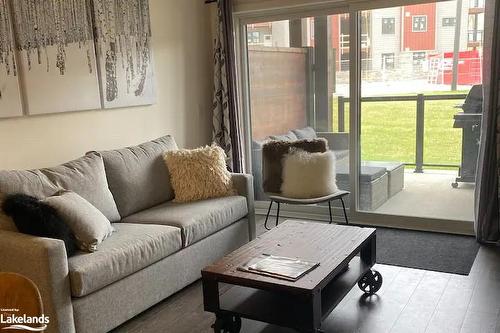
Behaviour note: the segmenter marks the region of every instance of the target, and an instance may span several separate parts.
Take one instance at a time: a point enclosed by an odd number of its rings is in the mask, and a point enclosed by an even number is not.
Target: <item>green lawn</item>
[[[414,163],[415,159],[416,115],[416,102],[363,102],[361,112],[361,152],[363,160],[398,161],[410,163]],[[460,100],[447,100],[443,101],[425,101],[424,163],[439,164],[459,164],[461,156],[461,130],[453,127],[453,115],[459,111],[454,106],[463,102]],[[337,132],[337,102],[335,98],[334,103],[333,123],[334,129]],[[346,103],[346,130],[348,130],[349,118],[349,107]],[[427,95],[444,94],[450,94],[450,91],[424,93]],[[458,91],[452,93],[463,94],[468,91]]]

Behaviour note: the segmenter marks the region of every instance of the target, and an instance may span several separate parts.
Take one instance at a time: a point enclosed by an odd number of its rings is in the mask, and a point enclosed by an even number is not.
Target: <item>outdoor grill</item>
[[[475,182],[475,177],[478,157],[480,136],[481,130],[482,107],[483,97],[482,85],[474,85],[470,90],[463,105],[457,106],[464,111],[454,115],[454,123],[453,128],[462,128],[462,153],[458,176],[452,186],[457,189],[459,182]]]

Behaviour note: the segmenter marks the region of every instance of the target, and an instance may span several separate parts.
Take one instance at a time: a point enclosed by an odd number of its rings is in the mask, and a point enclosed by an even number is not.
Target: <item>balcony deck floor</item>
[[[425,170],[424,173],[414,173],[411,170],[405,171],[404,189],[392,197],[374,212],[379,213],[397,215],[436,218],[454,220],[473,221],[473,213],[474,185],[469,183],[459,183],[459,188],[452,188],[451,184],[457,176],[457,172],[444,170]]]

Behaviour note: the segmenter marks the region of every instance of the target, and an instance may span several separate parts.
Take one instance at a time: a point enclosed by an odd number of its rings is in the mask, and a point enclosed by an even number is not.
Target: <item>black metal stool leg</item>
[[[278,207],[277,208],[276,222],[276,226],[278,226],[280,211],[280,202],[277,202]]]
[[[331,205],[331,201],[328,201],[329,213],[329,223],[332,224],[333,222],[332,210]]]
[[[346,224],[350,224],[349,223],[347,215],[345,206],[344,201],[342,196],[340,199],[342,204],[344,216]]]
[[[270,212],[273,202],[273,200],[271,200],[270,203],[267,213],[265,221],[265,225],[264,226],[266,230],[270,230],[270,228],[268,228],[267,224]]]

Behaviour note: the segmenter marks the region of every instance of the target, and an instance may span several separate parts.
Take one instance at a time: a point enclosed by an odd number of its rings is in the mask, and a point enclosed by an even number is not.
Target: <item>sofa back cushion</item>
[[[298,139],[313,139],[317,138],[317,135],[315,130],[311,127],[306,127],[304,128],[291,130],[296,135]]]
[[[57,188],[71,191],[76,193],[89,202],[101,212],[109,220],[113,222],[121,220],[116,204],[108,187],[108,183],[102,157],[97,154],[87,155],[80,158],[52,168],[45,168],[40,170]]]
[[[277,141],[293,141],[298,140],[298,138],[294,132],[290,131],[286,133],[281,135],[273,135],[269,136],[269,139]]]
[[[120,215],[124,217],[173,199],[174,193],[170,182],[170,178],[168,170],[163,160],[163,156],[166,151],[178,149],[174,139],[170,136],[165,136],[155,140],[133,147],[116,150],[101,152],[103,158],[110,189],[114,197]]]
[[[35,197],[39,199],[42,199],[55,193],[59,190],[40,170],[0,170],[0,192],[5,195],[16,194],[24,194]]]
[[[17,229],[12,219],[3,212],[2,207],[4,198],[8,195],[22,193],[41,199],[54,194],[59,190],[40,170],[0,170],[0,230],[17,231]]]

